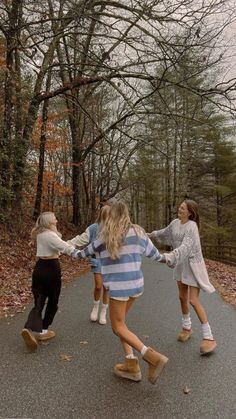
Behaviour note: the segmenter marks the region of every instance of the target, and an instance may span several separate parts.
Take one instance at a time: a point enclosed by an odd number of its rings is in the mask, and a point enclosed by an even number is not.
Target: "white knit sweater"
[[[51,230],[46,230],[37,235],[37,254],[35,254],[39,257],[48,257],[58,255],[58,257],[61,253],[71,255],[71,254],[75,249],[75,247],[62,240],[58,235],[57,233]]]

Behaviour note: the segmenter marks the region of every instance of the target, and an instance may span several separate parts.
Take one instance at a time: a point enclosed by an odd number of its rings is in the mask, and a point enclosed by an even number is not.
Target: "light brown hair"
[[[199,229],[200,227],[200,221],[199,214],[198,205],[194,200],[186,199],[184,201],[190,214],[189,219],[196,222],[196,223]]]

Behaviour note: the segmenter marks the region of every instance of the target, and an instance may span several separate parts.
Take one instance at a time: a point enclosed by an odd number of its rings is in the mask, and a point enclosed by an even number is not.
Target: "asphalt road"
[[[172,279],[172,272],[166,266],[145,260],[143,266],[145,278],[145,293],[137,302],[129,314],[128,323],[133,330],[146,343],[170,358],[165,370],[155,385],[150,384],[146,378],[147,364],[140,360],[143,377],[142,381],[137,383],[118,378],[113,373],[113,365],[122,360],[123,356],[118,338],[113,335],[109,321],[106,326],[90,323],[89,319],[92,303],[93,278],[91,273],[87,274],[63,288],[59,308],[52,328],[56,331],[56,338],[46,345],[41,345],[36,353],[29,353],[22,340],[20,333],[30,307],[24,312],[14,317],[0,320],[1,350],[1,366],[0,419],[13,418],[27,419],[32,418],[83,419],[116,419],[148,418],[167,419],[236,419],[236,311],[215,293],[209,296],[202,292],[202,301],[207,311],[210,322],[218,344],[217,351],[209,357],[201,357],[199,351],[201,332],[196,316],[193,312],[193,338],[185,344],[176,341],[176,336],[179,330],[180,316],[176,285]],[[69,361],[60,359],[61,354],[71,357]],[[183,390],[186,386],[191,390],[186,395]]]

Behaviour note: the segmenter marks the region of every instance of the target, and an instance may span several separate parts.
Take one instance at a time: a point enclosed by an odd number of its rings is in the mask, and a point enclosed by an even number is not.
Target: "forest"
[[[202,222],[201,233],[204,245],[218,249],[231,248],[230,259],[235,259],[236,206],[235,95],[236,86],[235,59],[235,3],[230,0],[199,1],[189,0],[124,0],[120,1],[88,0],[0,0],[0,137],[0,222],[3,227],[11,230],[28,220],[33,223],[42,210],[55,211],[62,223],[68,223],[81,231],[94,220],[100,202],[111,198],[122,199],[128,203],[134,221],[148,230],[166,225],[175,217],[179,203],[186,197],[196,200],[200,206]]]

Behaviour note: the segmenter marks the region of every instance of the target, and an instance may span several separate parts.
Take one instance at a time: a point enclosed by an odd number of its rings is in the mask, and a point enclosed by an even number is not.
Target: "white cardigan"
[[[39,257],[48,257],[56,255],[58,255],[58,256],[62,253],[70,255],[75,249],[75,247],[62,240],[58,235],[57,233],[51,230],[46,230],[41,233],[37,234],[37,251],[36,255]]]
[[[182,264],[184,270],[189,264],[189,266],[194,278],[198,284],[200,288],[208,293],[212,293],[216,290],[210,282],[202,253],[198,227],[194,221],[190,220],[186,223],[182,224],[179,219],[175,219],[164,229],[157,231],[153,231],[152,236],[162,243],[172,246],[174,250],[169,253],[164,253],[168,265],[172,267]]]

